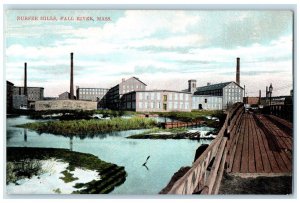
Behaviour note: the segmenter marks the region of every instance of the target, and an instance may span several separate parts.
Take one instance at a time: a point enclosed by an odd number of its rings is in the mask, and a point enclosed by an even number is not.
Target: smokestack
[[[237,58],[236,71],[236,82],[239,86],[240,84],[240,58]]]
[[[266,86],[266,99],[268,96],[268,86]]]
[[[261,90],[259,90],[259,99],[258,103],[261,104]]]
[[[24,95],[27,96],[27,64],[25,61],[24,66]]]
[[[73,100],[74,99],[74,95],[73,80],[73,53],[70,53],[71,60],[71,64],[70,77],[70,99]]]

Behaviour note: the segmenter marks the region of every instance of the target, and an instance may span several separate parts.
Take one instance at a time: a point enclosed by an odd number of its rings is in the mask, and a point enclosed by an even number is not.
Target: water
[[[128,174],[125,182],[114,190],[111,194],[157,194],[161,189],[167,185],[173,174],[183,166],[190,166],[193,161],[196,149],[202,144],[207,144],[212,141],[206,140],[197,141],[193,140],[168,140],[128,139],[124,137],[143,132],[145,130],[134,130],[111,133],[99,135],[92,138],[86,138],[82,139],[75,137],[72,139],[47,133],[39,134],[34,131],[13,127],[15,125],[30,122],[35,122],[38,120],[32,120],[25,116],[13,117],[7,119],[7,146],[30,147],[66,148],[75,151],[93,154],[97,156],[104,161],[114,163],[121,166],[125,166],[125,169]],[[150,156],[146,167],[142,166],[148,156]]]

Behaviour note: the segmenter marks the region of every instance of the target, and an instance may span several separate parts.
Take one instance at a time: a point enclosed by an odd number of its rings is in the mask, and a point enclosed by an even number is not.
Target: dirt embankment
[[[243,178],[235,176],[224,174],[224,176],[222,180],[219,192],[219,194],[262,194],[267,195],[271,194],[282,195],[292,194],[292,176],[288,176],[268,177],[264,176],[252,178]]]

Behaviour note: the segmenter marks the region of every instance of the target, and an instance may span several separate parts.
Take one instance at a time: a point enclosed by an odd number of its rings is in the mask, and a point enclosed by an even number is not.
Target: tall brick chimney
[[[28,95],[27,90],[27,64],[25,61],[24,66],[24,95],[27,96]]]
[[[237,58],[236,71],[236,82],[239,86],[240,84],[240,58]]]
[[[71,60],[71,64],[70,77],[70,99],[73,100],[74,99],[74,95],[73,80],[73,53],[70,53]]]

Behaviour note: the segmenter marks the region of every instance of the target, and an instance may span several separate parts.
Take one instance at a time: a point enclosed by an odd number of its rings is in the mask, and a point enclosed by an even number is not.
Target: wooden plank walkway
[[[228,155],[227,160],[229,160],[227,171],[229,173],[233,173],[241,175],[251,176],[251,174],[254,176],[260,174],[273,176],[283,174],[288,174],[292,172],[292,162],[293,160],[292,155],[293,143],[292,130],[287,130],[277,125],[279,122],[287,128],[291,128],[291,124],[281,119],[276,118],[259,114],[244,113],[240,120],[240,124],[232,132],[228,148]]]

